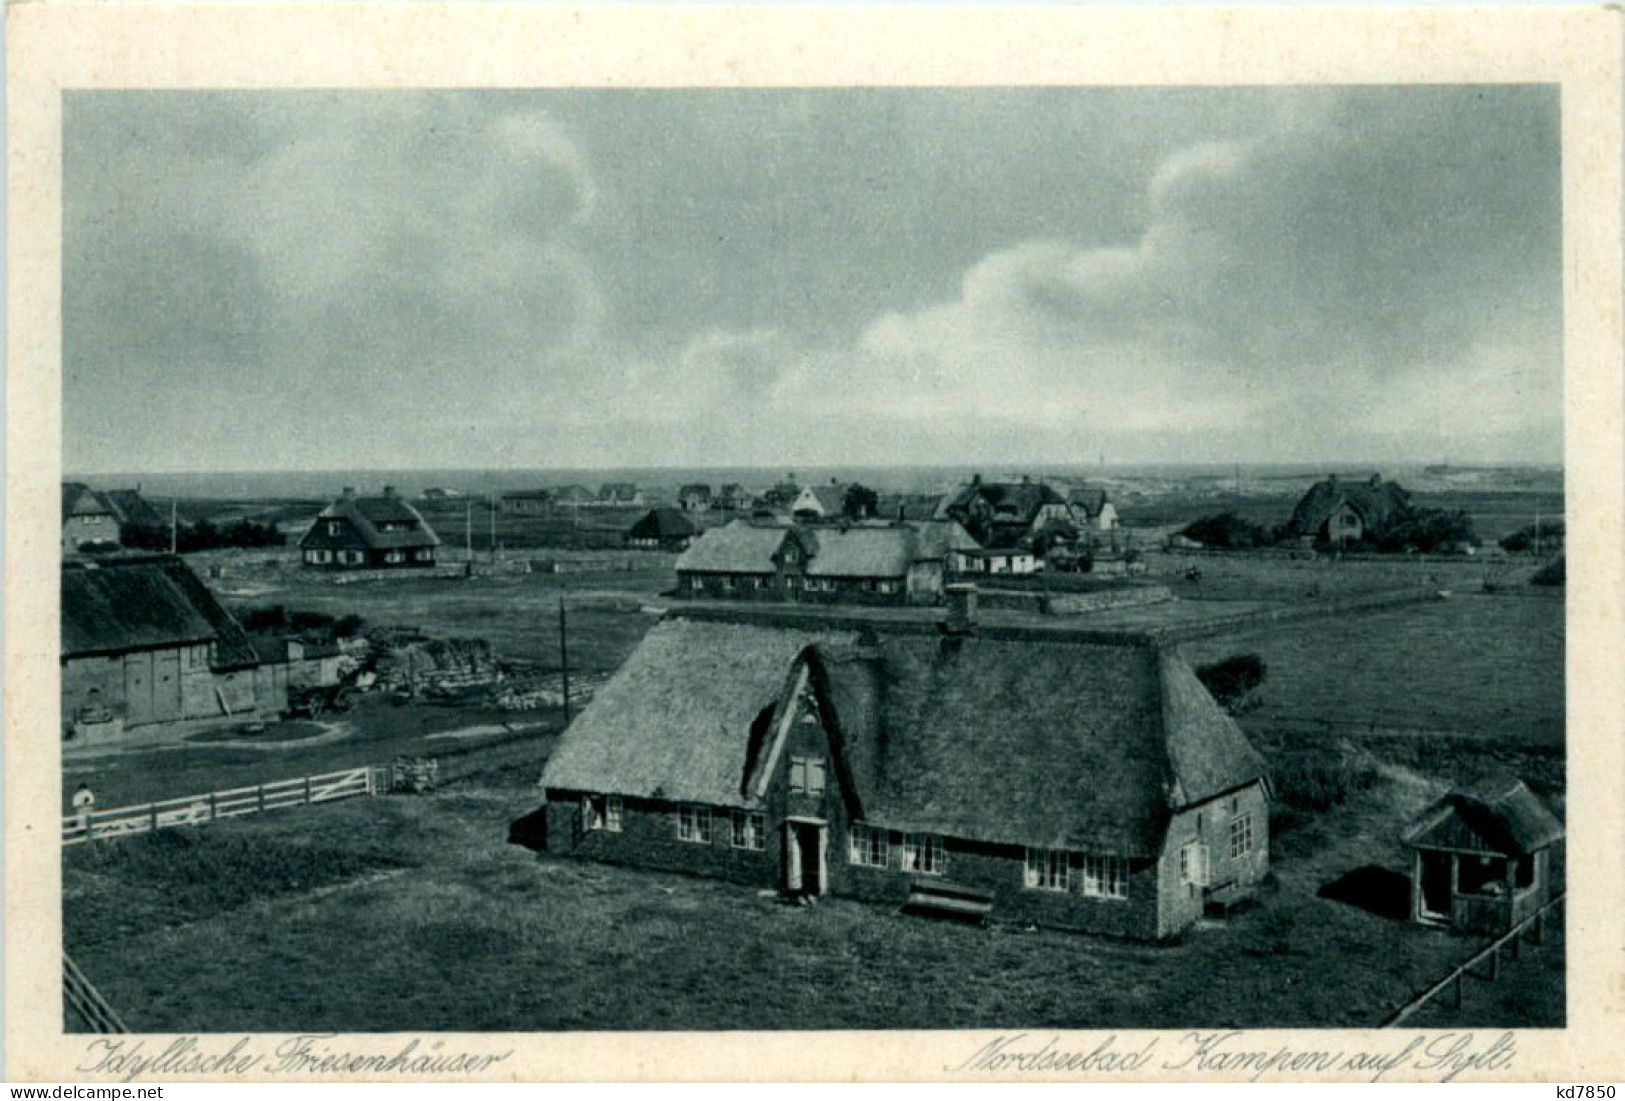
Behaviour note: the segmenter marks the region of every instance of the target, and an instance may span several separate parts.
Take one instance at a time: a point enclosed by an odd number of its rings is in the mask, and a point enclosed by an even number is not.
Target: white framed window
[[[901,866],[903,870],[919,874],[932,875],[944,874],[946,866],[945,854],[941,838],[937,835],[909,833],[904,835],[901,860]]]
[[[1028,888],[1062,892],[1068,890],[1069,870],[1068,853],[1062,850],[1028,849],[1026,853],[1025,884]]]
[[[1082,893],[1086,896],[1117,899],[1127,899],[1127,860],[1120,856],[1084,855],[1082,859],[1082,875],[1081,879]]]
[[[897,590],[897,582],[890,580],[884,580],[879,582],[879,592],[887,594],[895,593]]]
[[[433,550],[429,548],[424,548],[416,551],[415,556],[417,561],[430,561],[433,557]]]
[[[818,757],[793,755],[790,760],[789,788],[792,793],[814,795],[822,795],[826,787],[826,765],[823,759]]]
[[[622,832],[622,803],[620,795],[583,795],[581,807],[583,829],[590,831]]]
[[[1252,815],[1248,813],[1239,815],[1231,820],[1229,827],[1229,855],[1231,859],[1239,858],[1253,851],[1253,838]]]
[[[393,550],[386,553],[385,559],[387,563],[394,564],[399,564],[405,561],[405,557],[404,552],[397,550]]]
[[[328,536],[337,536],[341,534],[342,528],[341,522],[337,521],[329,521],[326,526]]]
[[[733,848],[760,851],[765,849],[765,819],[763,813],[735,810],[731,812],[731,843]]]
[[[698,576],[692,576],[689,580],[691,588],[695,591],[701,591],[704,587],[704,582],[702,578]]]
[[[853,865],[883,868],[888,866],[889,860],[888,836],[886,831],[859,823],[853,823],[849,833],[849,860]]]
[[[730,591],[733,586],[732,578],[728,576],[724,576],[718,579],[718,588],[723,591]]]
[[[678,838],[682,841],[704,844],[711,843],[711,813],[709,807],[684,805],[678,808]]]
[[[1193,840],[1180,849],[1180,875],[1183,882],[1199,887],[1208,887],[1211,883],[1210,853],[1206,845]]]

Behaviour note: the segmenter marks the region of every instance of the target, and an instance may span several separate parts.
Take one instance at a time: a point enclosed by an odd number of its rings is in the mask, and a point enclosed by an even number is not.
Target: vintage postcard
[[[1625,1075],[1622,518],[1619,12],[1603,11],[106,5],[39,4],[7,10],[10,202],[5,634],[6,1078],[21,1081],[778,1079],[1596,1082]]]

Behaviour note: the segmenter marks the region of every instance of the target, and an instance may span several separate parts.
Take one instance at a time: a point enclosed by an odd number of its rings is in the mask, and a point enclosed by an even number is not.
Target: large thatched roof
[[[870,823],[992,842],[1081,849],[1135,856],[1155,854],[1171,811],[1263,778],[1263,763],[1236,726],[1213,702],[1180,657],[1148,645],[980,636],[949,640],[922,631],[804,619],[779,625],[759,616],[757,623],[675,618],[659,624],[566,734],[542,776],[545,787],[745,806],[756,802],[749,772],[802,660],[833,726],[838,772],[857,813]]]
[[[381,550],[432,547],[440,545],[440,540],[418,511],[408,502],[392,492],[379,496],[358,496],[346,493],[321,511],[306,538],[316,531],[323,520],[344,519],[357,531],[368,547]],[[385,525],[399,525],[399,530],[384,530]]]
[[[741,574],[773,574],[776,568],[775,557],[787,536],[788,528],[783,525],[757,525],[741,519],[736,519],[725,525],[708,530],[678,558],[676,565],[677,572],[699,572]]]
[[[214,664],[218,669],[255,665],[257,658],[247,634],[179,557],[110,558],[93,564],[63,564],[61,576],[61,646],[63,658],[116,654],[147,649],[214,643]]]
[[[1299,501],[1287,525],[1288,533],[1295,535],[1311,535],[1317,532],[1343,503],[1347,503],[1360,517],[1365,528],[1374,532],[1380,532],[1410,509],[1410,495],[1398,485],[1374,476],[1368,480],[1349,480],[1332,477],[1316,483]]]

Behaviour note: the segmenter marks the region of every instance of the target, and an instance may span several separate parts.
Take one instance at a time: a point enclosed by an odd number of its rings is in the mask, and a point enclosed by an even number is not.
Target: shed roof
[[[1404,839],[1414,847],[1471,848],[1511,855],[1525,855],[1550,846],[1564,836],[1563,824],[1521,780],[1507,781],[1475,791],[1455,790],[1443,796],[1414,819],[1404,832]]]
[[[695,535],[699,529],[681,510],[669,507],[657,507],[648,512],[631,526],[628,535],[634,539],[674,539]]]
[[[1172,811],[1264,778],[1263,761],[1176,655],[1150,646],[978,637],[946,640],[924,633],[810,620],[783,626],[677,618],[660,623],[566,733],[543,775],[543,786],[739,806],[754,805],[751,752],[786,699],[799,661],[805,660],[830,717],[842,774],[849,777],[862,819],[894,828],[924,830],[975,840],[1138,856],[1155,855]]]

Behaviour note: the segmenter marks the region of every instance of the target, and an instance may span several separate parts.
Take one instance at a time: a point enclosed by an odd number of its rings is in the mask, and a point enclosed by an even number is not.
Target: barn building
[[[740,483],[725,483],[720,488],[714,500],[714,506],[722,510],[743,511],[751,509],[755,503],[755,498]]]
[[[736,520],[706,532],[677,560],[678,595],[693,598],[875,604],[934,604],[940,599],[954,556],[975,545],[959,525],[872,524],[810,527]]]
[[[1081,487],[1073,490],[1068,500],[1075,525],[1083,532],[1102,533],[1115,531],[1120,525],[1117,511],[1106,490],[1099,487]]]
[[[1384,481],[1380,474],[1372,474],[1369,479],[1352,481],[1333,475],[1317,483],[1301,498],[1287,524],[1286,533],[1306,543],[1338,546],[1382,537],[1392,525],[1411,514],[1410,495],[1398,484]]]
[[[418,511],[387,485],[381,496],[358,496],[352,487],[346,487],[341,496],[321,512],[300,541],[303,563],[310,567],[333,569],[397,569],[434,567],[439,539]]]
[[[641,490],[633,483],[616,482],[604,483],[600,488],[596,504],[602,507],[636,507],[645,503],[645,498]]]
[[[1471,933],[1498,934],[1534,915],[1552,896],[1554,875],[1553,856],[1564,835],[1563,825],[1543,802],[1521,781],[1508,781],[1482,792],[1451,791],[1422,812],[1405,831],[1404,838],[1413,851],[1411,916],[1417,921],[1446,925]]]
[[[1053,631],[975,628],[972,596],[941,624],[693,609],[661,621],[564,735],[541,776],[546,796],[537,839],[551,852],[637,866],[702,874],[794,895],[840,895],[902,906],[1151,940],[1175,937],[1195,923],[1209,903],[1244,897],[1268,872],[1268,794],[1263,761],[1178,655],[1144,640],[1109,645]]]
[[[846,515],[846,499],[850,486],[833,480],[828,483],[808,486],[801,489],[790,505],[791,514],[798,520],[834,520]],[[862,519],[864,514],[860,513],[853,519]]]
[[[668,507],[658,507],[648,512],[628,528],[627,545],[640,549],[685,551],[698,536],[699,530],[683,511]]]
[[[84,717],[125,728],[185,720],[218,719],[244,720],[278,713],[286,707],[286,677],[262,666],[248,635],[181,558],[172,556],[127,556],[95,562],[64,563],[61,574],[61,685],[63,718],[68,727]]]

